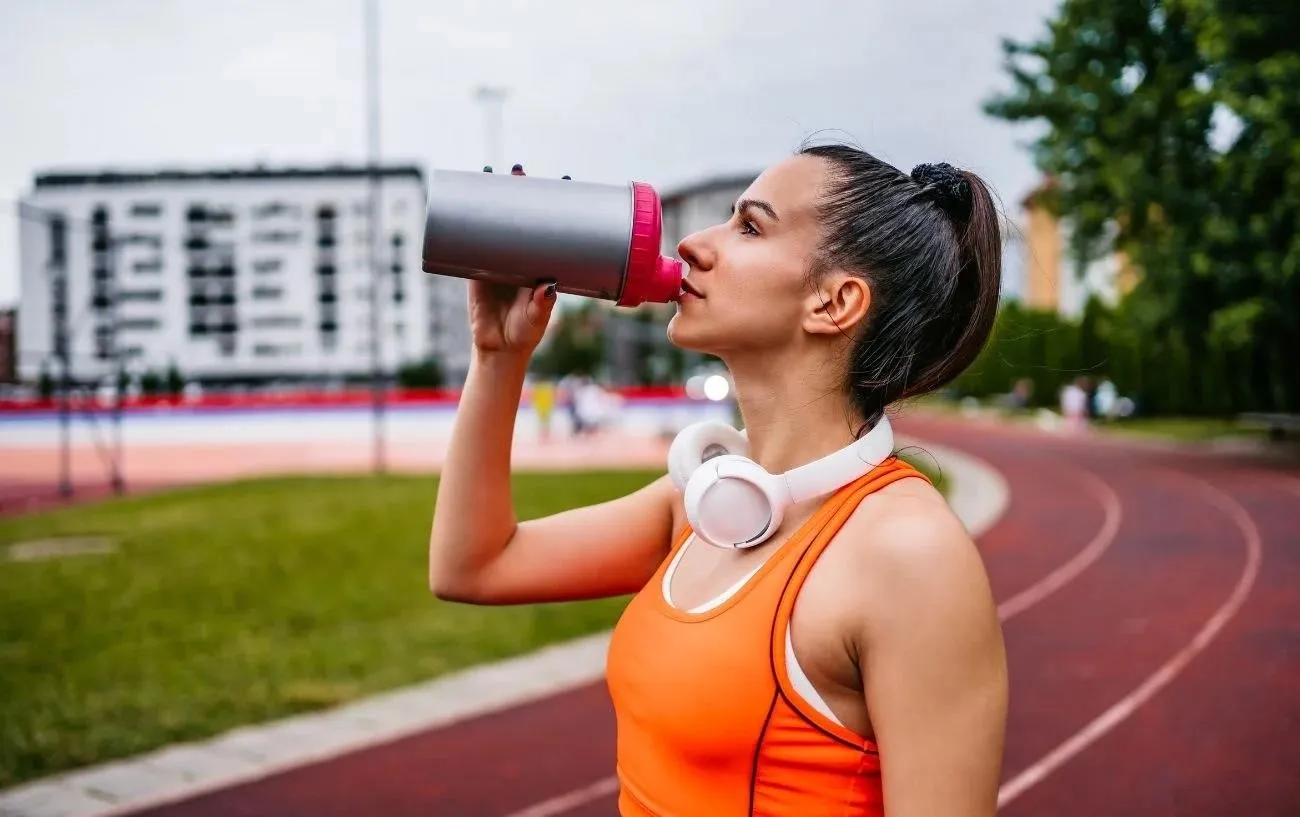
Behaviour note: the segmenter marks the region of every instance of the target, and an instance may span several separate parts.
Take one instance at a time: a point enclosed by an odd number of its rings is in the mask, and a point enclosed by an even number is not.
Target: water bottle
[[[661,256],[662,218],[660,198],[652,186],[641,182],[615,185],[475,172],[435,170],[430,177],[423,250],[423,270],[432,273],[527,288],[553,280],[559,292],[613,301],[620,306],[673,302],[679,298],[684,270],[680,260]]]

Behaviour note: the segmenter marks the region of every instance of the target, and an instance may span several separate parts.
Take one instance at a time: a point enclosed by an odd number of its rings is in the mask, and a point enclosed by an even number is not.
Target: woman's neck
[[[749,456],[771,474],[779,474],[824,457],[851,444],[861,425],[836,379],[828,375],[838,369],[832,365],[809,367],[806,360],[792,366],[768,357],[750,366],[728,360],[728,365],[736,390],[736,397],[749,441]]]

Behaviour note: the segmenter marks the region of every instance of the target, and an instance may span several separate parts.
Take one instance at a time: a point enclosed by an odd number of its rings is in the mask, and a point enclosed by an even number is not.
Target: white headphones
[[[780,526],[785,511],[793,505],[831,493],[872,471],[893,453],[894,439],[889,419],[882,417],[878,424],[860,439],[833,454],[775,476],[748,457],[748,441],[744,433],[720,421],[705,421],[686,427],[675,437],[668,455],[668,470],[675,485],[682,494],[686,515],[696,535],[719,548],[749,548],[765,542]]]

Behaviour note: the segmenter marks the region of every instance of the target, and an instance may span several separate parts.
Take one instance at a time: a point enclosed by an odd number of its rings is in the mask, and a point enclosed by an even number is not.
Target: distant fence
[[[330,408],[358,408],[371,405],[374,398],[371,391],[365,388],[346,390],[309,389],[259,392],[222,392],[187,395],[153,395],[123,396],[121,406],[122,413],[165,412],[180,410],[207,411]],[[453,407],[458,403],[461,391],[450,389],[418,389],[395,388],[385,390],[382,400],[386,407]],[[683,386],[610,388],[606,390],[627,402],[640,404],[677,403],[691,400]],[[0,414],[47,414],[62,410],[59,398],[7,398],[0,398]],[[80,393],[69,397],[68,406],[73,411],[109,411],[114,409],[115,397]],[[521,405],[529,405],[529,393],[526,387]]]

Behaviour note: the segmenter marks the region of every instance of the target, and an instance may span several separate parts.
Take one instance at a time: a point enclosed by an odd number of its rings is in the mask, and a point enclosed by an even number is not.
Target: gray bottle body
[[[430,177],[423,251],[423,268],[426,272],[527,288],[546,281],[556,281],[558,291],[594,298],[617,300],[625,287],[634,220],[634,185],[614,185],[475,172],[435,170]]]

